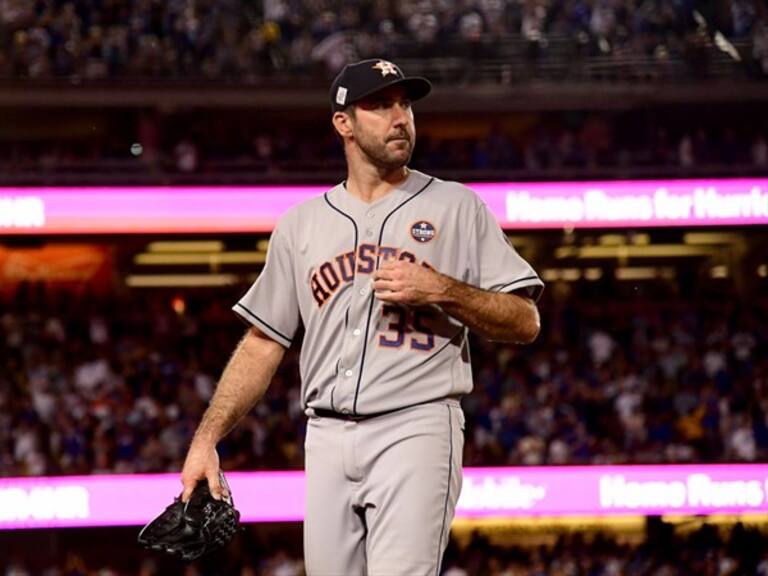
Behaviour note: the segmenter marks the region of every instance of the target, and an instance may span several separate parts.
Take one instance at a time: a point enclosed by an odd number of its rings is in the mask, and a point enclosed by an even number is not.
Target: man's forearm
[[[214,445],[233,428],[242,417],[249,411],[265,392],[269,385],[285,352],[284,347],[272,340],[260,335],[252,329],[242,339],[225,368],[209,405],[195,434],[195,440]]]
[[[523,343],[530,343],[537,337],[540,327],[540,321],[537,308],[532,300],[509,293],[496,293],[482,290],[444,275],[445,286],[437,302],[446,313],[460,321],[475,332],[488,339],[495,341]]]

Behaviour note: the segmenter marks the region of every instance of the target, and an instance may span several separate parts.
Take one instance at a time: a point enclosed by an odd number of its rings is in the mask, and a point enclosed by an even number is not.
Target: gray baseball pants
[[[461,486],[464,417],[458,401],[451,399],[417,406],[359,421],[316,416],[310,408],[306,439],[306,511],[304,527],[305,564],[308,576],[437,576],[449,536],[449,532]]]

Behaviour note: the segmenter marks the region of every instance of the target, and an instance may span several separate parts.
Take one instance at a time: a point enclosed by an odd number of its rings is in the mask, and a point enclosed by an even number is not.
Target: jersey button
[[[357,329],[353,330],[353,335],[355,336],[359,336],[361,334],[361,330],[360,329]]]
[[[366,288],[362,288],[359,290],[359,294],[363,296],[366,295],[367,291],[367,289]]]
[[[369,228],[367,229],[366,230],[366,236],[371,237],[373,237],[374,233],[373,229]]]
[[[369,210],[367,213],[367,217],[369,218],[373,218],[375,216],[375,212],[373,210]]]
[[[353,371],[348,369],[344,373],[346,377],[351,377],[353,375]]]

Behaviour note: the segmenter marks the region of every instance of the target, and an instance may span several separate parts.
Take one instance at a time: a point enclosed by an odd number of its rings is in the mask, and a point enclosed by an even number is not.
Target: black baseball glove
[[[226,493],[220,500],[213,499],[206,480],[199,481],[187,502],[182,502],[181,495],[157,517],[146,525],[139,534],[138,542],[147,548],[177,556],[186,561],[191,561],[228,544],[237,530],[240,514],[234,507],[229,486],[220,471],[219,480]]]

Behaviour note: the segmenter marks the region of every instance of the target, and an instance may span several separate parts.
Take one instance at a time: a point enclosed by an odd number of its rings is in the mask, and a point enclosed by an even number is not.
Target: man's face
[[[395,86],[381,91],[354,104],[355,110],[351,116],[355,141],[362,152],[376,167],[389,171],[404,167],[410,160],[415,142],[415,126],[411,103],[402,87]]]

